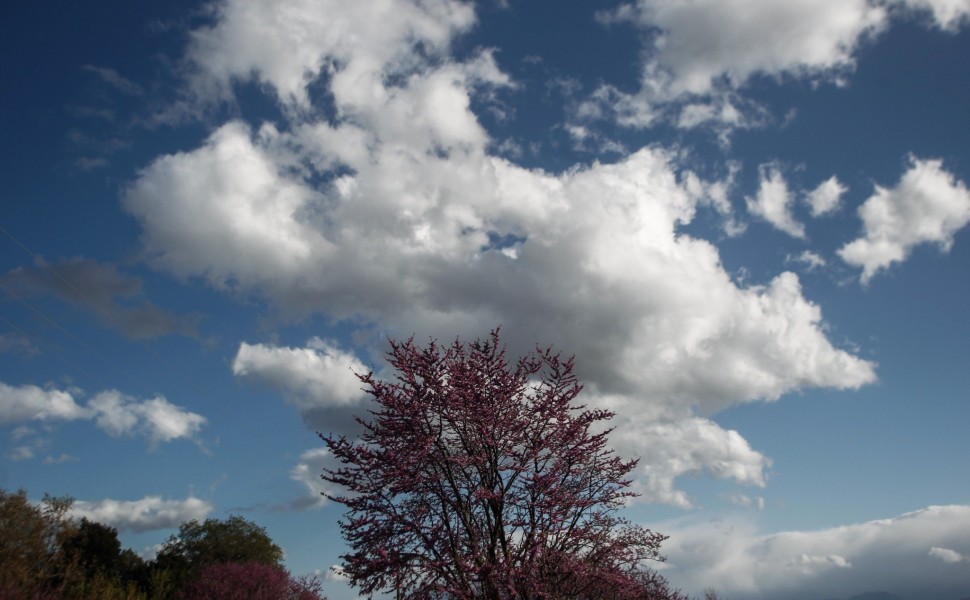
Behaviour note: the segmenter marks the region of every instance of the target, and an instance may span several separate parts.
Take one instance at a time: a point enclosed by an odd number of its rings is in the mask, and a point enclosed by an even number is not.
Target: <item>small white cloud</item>
[[[328,570],[323,577],[325,581],[342,582],[349,582],[349,576],[340,565],[333,565]]]
[[[380,77],[395,68],[405,70],[413,66],[418,53],[439,53],[446,49],[453,35],[470,28],[475,22],[474,6],[453,0],[436,0],[418,3],[395,0],[376,3],[348,4],[339,0],[281,0],[269,3],[229,0],[220,3],[216,23],[192,32],[188,60],[200,68],[194,87],[221,96],[228,95],[234,81],[256,80],[270,85],[282,103],[299,108],[309,107],[307,88],[321,73],[332,70],[334,85],[347,94],[350,87],[356,87],[355,97],[373,96],[380,88]]]
[[[786,263],[795,263],[803,265],[807,271],[812,271],[824,267],[827,263],[823,257],[812,251],[806,250],[793,257],[790,255],[786,257]]]
[[[796,565],[801,565],[809,568],[806,570],[810,573],[815,571],[819,567],[833,566],[839,568],[851,568],[852,564],[842,556],[835,554],[821,556],[815,555],[802,554],[794,563]]]
[[[764,487],[766,483],[765,471],[771,464],[771,460],[753,449],[737,431],[723,429],[711,420],[696,417],[667,422],[638,421],[617,417],[616,429],[610,438],[622,455],[650,457],[638,465],[636,490],[644,501],[662,503],[686,509],[693,507],[693,503],[686,493],[675,488],[675,480],[681,476],[705,472],[718,478],[729,479],[741,484]]]
[[[293,467],[290,472],[291,479],[299,482],[307,488],[308,495],[293,502],[290,507],[299,510],[310,508],[317,508],[327,505],[328,499],[322,494],[334,491],[328,482],[324,481],[321,477],[324,467],[334,467],[337,462],[326,447],[309,449],[301,454],[298,464]]]
[[[0,423],[36,420],[43,421],[65,421],[93,419],[98,428],[114,437],[141,435],[147,438],[151,446],[181,438],[192,438],[206,423],[205,417],[173,404],[160,395],[146,401],[124,395],[116,390],[103,391],[92,398],[83,407],[76,402],[74,396],[75,391],[45,390],[33,385],[13,387],[0,382]],[[32,444],[21,446],[16,453],[18,460],[25,460],[33,457],[40,441],[36,441]],[[15,441],[34,434],[33,429],[21,425],[14,432]],[[34,449],[28,453],[28,447]]]
[[[775,165],[762,165],[759,170],[760,174],[760,183],[756,197],[746,197],[747,208],[750,213],[767,221],[778,229],[796,238],[805,238],[804,226],[795,219],[792,212],[793,197],[789,190],[780,168]]]
[[[44,464],[51,465],[56,464],[60,464],[68,462],[77,461],[78,459],[77,457],[64,453],[63,453],[56,457],[49,454],[44,460]]]
[[[17,462],[33,458],[34,454],[34,449],[29,446],[19,446],[12,449],[7,456],[12,461]]]
[[[234,375],[265,383],[286,393],[288,399],[303,411],[324,407],[347,407],[356,406],[364,396],[358,374],[366,374],[369,370],[353,353],[342,350],[333,342],[314,337],[303,348],[274,346],[267,344],[250,344],[242,342],[233,361],[232,370]]]
[[[23,385],[15,387],[0,382],[0,423],[10,423],[37,420],[43,421],[60,420],[73,420],[87,418],[89,414],[85,409],[78,405],[70,392],[50,389],[43,389],[33,385]]]
[[[71,512],[77,518],[84,518],[111,526],[123,531],[141,532],[176,527],[186,520],[203,519],[211,513],[213,506],[210,502],[191,496],[183,500],[166,500],[159,496],[147,496],[138,500],[124,501],[109,499],[94,501],[76,501],[72,507]]]
[[[863,236],[843,246],[837,253],[849,264],[862,267],[861,281],[864,285],[878,272],[906,259],[915,247],[924,244],[935,244],[944,252],[948,252],[953,243],[955,233],[970,223],[970,192],[962,181],[957,181],[953,175],[944,170],[940,160],[920,160],[912,157],[908,168],[895,188],[876,187],[876,191],[859,209],[859,215],[863,222]]]
[[[641,74],[641,89],[631,95],[607,86],[600,88],[587,104],[601,111],[604,106],[625,126],[645,126],[672,107],[675,121],[686,127],[708,124],[730,127],[747,126],[758,123],[760,108],[749,103],[742,110],[735,98],[740,90],[754,77],[796,78],[837,82],[855,67],[856,50],[864,40],[881,32],[888,22],[886,8],[867,0],[640,0],[634,0],[609,13],[597,13],[601,23],[633,22],[648,34]],[[943,3],[953,0],[925,0]]]
[[[764,510],[765,503],[764,498],[760,496],[752,498],[752,497],[742,494],[733,494],[726,496],[726,499],[734,505],[744,508],[754,508],[758,510]]]
[[[894,0],[894,3],[916,11],[928,12],[932,18],[935,25],[943,30],[955,33],[963,26],[970,22],[970,1],[966,0]]]
[[[838,210],[842,195],[849,189],[839,181],[836,176],[832,176],[821,184],[816,188],[805,195],[805,201],[809,206],[813,217],[829,214]]]
[[[166,442],[181,438],[190,438],[200,431],[206,422],[205,417],[191,412],[171,403],[161,396],[142,401],[126,396],[115,390],[110,390],[100,393],[89,401],[88,407],[94,412],[97,426],[110,435],[117,437],[139,434],[144,435],[153,446],[160,442]]]
[[[953,564],[964,562],[970,562],[970,558],[962,554],[951,549],[939,547],[932,547],[929,552],[929,555],[940,559],[946,563]]]

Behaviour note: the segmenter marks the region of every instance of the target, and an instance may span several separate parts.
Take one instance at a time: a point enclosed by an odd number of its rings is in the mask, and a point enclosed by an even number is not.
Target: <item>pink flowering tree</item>
[[[660,577],[644,566],[647,560],[663,560],[658,551],[664,536],[629,522],[617,513],[633,495],[628,478],[637,461],[620,459],[607,445],[609,411],[588,408],[575,402],[582,388],[573,371],[573,361],[547,350],[538,350],[510,364],[496,329],[488,339],[442,347],[433,341],[421,349],[411,341],[391,343],[388,359],[397,372],[395,381],[381,381],[372,374],[358,375],[376,404],[369,419],[358,419],[364,430],[359,440],[320,435],[341,465],[324,471],[322,478],[347,490],[330,498],[349,509],[339,525],[352,550],[341,558],[350,582],[367,595],[389,591],[399,598],[491,599],[577,598],[676,598]]]
[[[204,567],[198,577],[189,583],[180,591],[179,598],[185,600],[324,600],[321,584],[317,578],[307,578],[295,579],[286,570],[279,566],[260,562],[240,562],[216,563]]]

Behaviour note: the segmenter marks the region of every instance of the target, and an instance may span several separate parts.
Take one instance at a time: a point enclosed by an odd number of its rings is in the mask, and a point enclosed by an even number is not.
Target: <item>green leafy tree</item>
[[[240,516],[231,516],[228,520],[208,519],[202,522],[194,520],[183,523],[178,532],[165,543],[152,565],[154,571],[166,571],[174,582],[176,587],[180,587],[187,582],[197,578],[205,567],[216,564],[235,563],[257,563],[282,567],[283,550],[273,542],[264,529]]]

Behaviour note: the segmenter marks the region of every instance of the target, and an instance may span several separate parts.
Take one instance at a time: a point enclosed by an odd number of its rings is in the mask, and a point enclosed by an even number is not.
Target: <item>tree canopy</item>
[[[351,582],[365,594],[393,591],[402,598],[520,599],[547,598],[671,598],[664,580],[644,567],[647,560],[663,560],[658,550],[665,536],[628,522],[618,511],[633,495],[628,477],[637,461],[620,459],[607,445],[609,429],[599,426],[614,414],[575,403],[582,390],[572,362],[549,349],[534,351],[510,364],[497,329],[487,339],[441,346],[434,340],[422,349],[411,340],[391,343],[388,359],[396,371],[393,381],[381,381],[372,373],[358,375],[376,404],[369,418],[358,419],[364,429],[360,439],[321,435],[341,466],[323,471],[323,479],[343,487],[347,493],[330,497],[349,509],[339,525],[352,550],[341,558]]]
[[[155,559],[147,563],[129,548],[122,551],[116,528],[84,518],[77,520],[70,517],[71,499],[46,496],[42,504],[31,503],[23,489],[13,494],[0,489],[0,599],[63,600],[267,600],[319,600],[323,599],[321,582],[315,577],[294,578],[282,565],[283,551],[269,537],[264,529],[242,517],[185,522],[168,541]]]
[[[272,540],[263,528],[240,516],[232,516],[225,520],[209,519],[203,521],[193,520],[182,523],[177,534],[172,535],[159,552],[154,562],[156,566],[171,572],[176,579],[184,581],[198,576],[205,567],[215,564],[236,563],[260,563],[278,567],[282,567],[283,551]]]

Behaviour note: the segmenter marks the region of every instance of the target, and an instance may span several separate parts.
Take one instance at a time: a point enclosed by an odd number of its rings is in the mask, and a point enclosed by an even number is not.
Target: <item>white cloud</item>
[[[890,589],[903,596],[937,600],[955,597],[966,583],[965,569],[946,559],[962,553],[947,549],[953,547],[968,551],[967,541],[970,537],[970,506],[955,505],[931,507],[892,518],[815,531],[794,531],[764,535],[758,533],[749,520],[736,518],[713,523],[668,523],[656,528],[671,536],[663,547],[669,558],[664,574],[675,584],[694,594],[708,586],[713,586],[726,596],[740,596],[754,600],[769,599],[788,600],[809,589],[820,597],[852,595],[876,589]]]
[[[816,188],[805,195],[805,201],[809,206],[813,217],[829,214],[839,209],[841,197],[849,189],[839,181],[836,176],[832,176],[821,184]]]
[[[48,455],[43,461],[45,465],[64,464],[62,463],[77,461],[78,458],[68,454],[63,453],[57,456]]]
[[[77,518],[84,518],[111,526],[123,531],[141,532],[178,527],[183,521],[206,518],[214,508],[210,502],[191,496],[183,500],[166,500],[159,496],[147,496],[138,500],[124,501],[109,499],[94,501],[75,501],[70,512]]]
[[[764,510],[765,506],[765,502],[764,497],[759,496],[757,497],[751,497],[744,494],[731,494],[726,496],[726,499],[734,505],[745,508],[754,508],[758,510]]]
[[[710,92],[724,77],[733,88],[742,85],[755,74],[769,75],[824,76],[854,66],[853,52],[863,37],[878,30],[884,25],[886,12],[864,0],[791,0],[784,2],[768,0],[642,0],[638,4],[638,23],[662,28],[663,32],[654,42],[655,56],[647,67],[646,78],[654,76],[651,69],[669,77],[669,89],[672,94]]]
[[[640,127],[648,126],[672,107],[675,121],[683,128],[713,123],[731,127],[756,125],[763,120],[761,109],[736,94],[755,77],[796,78],[837,82],[855,67],[855,51],[865,40],[881,31],[887,24],[887,12],[883,7],[866,0],[791,0],[784,2],[773,0],[638,0],[600,17],[607,25],[628,20],[642,29],[648,42],[644,52],[640,91],[629,94],[608,86],[601,87],[585,106],[587,115],[606,107],[622,125]]]
[[[10,460],[16,462],[33,458],[34,454],[34,449],[30,446],[19,446],[12,449],[7,455]]]
[[[309,107],[308,84],[324,73],[331,75],[334,89],[360,97],[384,93],[379,78],[387,70],[406,72],[419,63],[417,55],[421,52],[438,53],[447,49],[453,35],[469,28],[475,21],[473,6],[452,0],[432,0],[419,3],[395,0],[377,0],[364,3],[346,3],[339,0],[285,0],[273,2],[248,2],[241,0],[224,0],[218,3],[216,25],[193,31],[188,59],[201,69],[202,79],[196,82],[196,87],[214,85],[208,92],[227,95],[234,80],[256,79],[272,86],[282,102],[305,108]]]
[[[97,426],[112,436],[130,436],[136,434],[144,435],[152,445],[180,438],[190,438],[200,431],[206,420],[203,416],[186,410],[169,402],[162,396],[140,401],[114,390],[109,390],[98,394],[88,402],[88,406],[95,416]]]
[[[795,256],[786,256],[786,263],[790,263],[792,262],[801,264],[805,266],[806,270],[811,271],[824,267],[827,263],[823,257],[812,251],[806,250]]]
[[[951,549],[939,547],[932,547],[929,551],[929,555],[940,559],[949,564],[953,564],[970,561],[970,558],[962,554]]]
[[[357,374],[365,374],[370,371],[353,353],[342,351],[335,343],[314,337],[303,348],[281,347],[264,344],[241,343],[233,362],[232,369],[235,376],[266,384],[282,392],[289,402],[299,409],[308,426],[316,430],[346,433],[355,428],[354,414],[362,412],[361,403],[365,396]]]
[[[323,311],[337,318],[366,317],[403,332],[444,337],[482,333],[486,323],[505,323],[520,349],[528,349],[530,337],[577,352],[586,377],[606,388],[626,388],[659,399],[673,395],[689,402],[752,400],[781,394],[806,384],[853,388],[872,380],[872,366],[830,346],[821,331],[819,309],[803,300],[797,278],[787,273],[766,287],[738,288],[721,268],[715,248],[707,242],[676,233],[676,228],[693,217],[695,199],[680,186],[668,156],[658,150],[641,150],[616,165],[596,165],[555,176],[519,168],[502,159],[474,154],[445,159],[412,149],[378,147],[356,176],[343,176],[321,202],[283,203],[272,201],[280,189],[302,187],[296,195],[307,200],[317,193],[278,173],[252,189],[235,187],[247,178],[248,155],[270,164],[270,149],[245,137],[237,124],[218,132],[197,152],[159,159],[131,189],[128,205],[139,204],[146,243],[158,266],[182,277],[207,274],[216,286],[228,281],[262,293],[291,311]],[[211,207],[232,206],[245,215],[247,202],[259,203],[265,214],[241,229],[229,219],[200,219]],[[522,237],[516,260],[486,249],[489,233]],[[215,184],[208,176],[222,170],[228,185]],[[176,160],[182,165],[175,173],[165,166]],[[223,152],[226,144],[240,152]]]
[[[479,100],[509,83],[487,51],[459,64],[445,56],[450,36],[470,25],[469,6],[437,2],[403,7],[402,22],[424,23],[427,15],[445,10],[447,17],[391,39],[388,51],[370,37],[373,14],[354,5],[286,2],[279,8],[250,7],[268,23],[250,38],[255,51],[234,52],[251,31],[255,16],[231,16],[243,3],[225,3],[218,24],[196,33],[192,54],[197,65],[226,81],[256,72],[287,103],[313,102],[299,95],[321,52],[337,116],[315,122],[307,112],[283,127],[265,125],[255,132],[239,121],[223,125],[197,149],[157,158],[127,190],[123,203],[143,227],[143,247],[153,266],[180,278],[203,277],[215,287],[260,295],[291,316],[317,313],[358,323],[365,334],[451,338],[481,335],[501,323],[512,354],[530,350],[537,341],[576,354],[581,377],[599,394],[625,397],[638,414],[663,406],[662,415],[716,411],[736,403],[770,399],[804,387],[856,388],[874,380],[874,366],[831,344],[826,337],[820,308],[805,299],[796,275],[784,272],[765,285],[740,287],[724,269],[714,245],[681,232],[700,202],[715,203],[718,183],[704,184],[679,168],[673,155],[655,148],[639,150],[614,164],[581,165],[560,174],[527,169],[488,153],[491,143],[471,108],[473,93]],[[233,370],[284,389],[312,426],[345,432],[351,390],[353,358],[334,348],[288,348],[242,344]],[[700,464],[699,469],[749,482],[759,481],[752,473]],[[286,35],[279,19],[306,19],[292,30],[318,36]],[[409,40],[429,38],[428,61]],[[290,54],[300,70],[273,66]],[[515,239],[514,247],[496,247],[493,239]],[[716,453],[700,453],[694,461],[713,460]],[[345,24],[343,28],[318,29],[328,22]],[[741,456],[755,466],[763,456]],[[660,483],[684,471],[656,476]],[[374,11],[399,4],[387,0]]]
[[[38,420],[43,421],[93,419],[98,427],[112,436],[144,435],[152,445],[180,438],[191,438],[200,430],[207,420],[202,416],[188,411],[169,402],[162,395],[148,400],[139,400],[122,394],[114,390],[103,391],[92,398],[83,407],[77,403],[72,392],[51,389],[45,390],[32,385],[13,387],[0,382],[0,423],[7,423]],[[23,437],[18,433],[19,427],[14,437]],[[21,452],[22,458],[30,458]]]
[[[935,244],[944,252],[948,252],[953,243],[954,234],[970,222],[970,193],[963,182],[955,180],[953,175],[944,170],[940,160],[920,160],[912,157],[908,168],[895,188],[876,187],[875,193],[859,208],[859,215],[863,222],[864,235],[839,249],[839,256],[848,263],[862,268],[861,282],[866,283],[877,273],[895,263],[904,261],[915,247],[922,244]]]
[[[892,0],[895,4],[919,11],[925,11],[930,13],[936,26],[951,32],[955,32],[970,20],[970,0]]]
[[[750,213],[767,221],[780,230],[796,238],[805,238],[804,226],[795,219],[791,211],[794,199],[788,188],[787,183],[779,167],[771,165],[763,165],[759,168],[760,178],[759,188],[756,197],[746,197],[747,208]]]
[[[638,481],[636,488],[644,501],[664,503],[683,508],[693,508],[693,503],[684,491],[675,489],[674,482],[677,477],[704,472],[722,479],[730,479],[740,484],[764,487],[766,482],[764,470],[770,465],[770,460],[750,447],[748,443],[737,431],[725,430],[710,420],[695,417],[669,422],[646,422],[636,419],[630,421],[620,418],[616,429],[611,437],[621,455],[644,456],[638,467]]]
[[[290,478],[304,485],[308,494],[298,499],[291,504],[291,508],[301,509],[322,507],[328,503],[328,499],[323,494],[337,492],[346,493],[342,490],[336,490],[321,478],[324,467],[336,468],[336,461],[327,448],[321,447],[308,450],[301,454],[299,462],[290,470]]]
[[[353,353],[342,351],[335,343],[315,337],[309,340],[305,348],[282,347],[265,344],[253,344],[241,343],[233,362],[232,369],[234,375],[259,380],[286,391],[299,407],[305,409],[321,406],[357,405],[363,396],[362,385],[357,375],[365,375],[369,370]]]
[[[87,411],[76,403],[70,392],[50,389],[43,389],[33,385],[23,385],[15,387],[0,382],[0,423],[10,423],[37,420],[45,421],[52,420],[72,420],[87,418]]]

